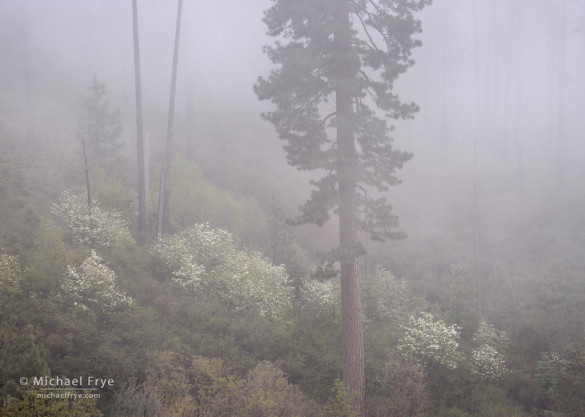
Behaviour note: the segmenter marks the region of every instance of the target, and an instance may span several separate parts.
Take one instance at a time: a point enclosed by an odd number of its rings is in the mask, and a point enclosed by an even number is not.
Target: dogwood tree
[[[116,276],[115,272],[107,266],[103,260],[93,249],[90,256],[77,268],[69,266],[62,282],[60,298],[63,301],[79,307],[93,312],[110,313],[127,309],[132,303],[132,298],[128,296],[118,288]]]
[[[94,200],[91,212],[88,209],[86,199],[83,194],[78,194],[70,190],[65,190],[60,197],[58,203],[53,204],[52,212],[74,240],[87,245],[93,249],[98,249],[108,247],[123,246],[134,243],[126,222],[118,212],[104,209],[99,205],[99,202]]]
[[[17,257],[2,253],[0,256],[0,292],[3,295],[13,295],[20,294],[22,291],[20,285],[23,275],[23,270],[18,261]]]
[[[219,298],[235,311],[250,310],[265,316],[275,318],[280,317],[290,306],[291,288],[287,285],[288,281],[284,266],[274,266],[260,254],[256,252],[248,252],[237,248],[230,233],[220,229],[213,229],[207,224],[196,224],[195,226],[180,233],[164,237],[154,247],[154,252],[161,257],[170,272],[172,281],[192,294],[205,293]]]
[[[507,371],[504,354],[508,340],[507,335],[503,332],[496,329],[484,320],[482,320],[473,338],[475,346],[471,354],[471,359],[470,364],[472,373],[481,380],[493,382],[500,380]]]
[[[433,315],[426,312],[417,317],[411,316],[407,325],[403,327],[404,333],[402,337],[398,348],[407,360],[417,364],[424,369],[432,365],[438,364],[450,369],[455,369],[458,365],[462,357],[459,348],[460,329],[455,325],[450,326],[441,320],[435,319]]]

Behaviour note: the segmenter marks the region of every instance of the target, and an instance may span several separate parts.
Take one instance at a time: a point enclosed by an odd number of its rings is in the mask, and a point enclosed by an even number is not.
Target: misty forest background
[[[274,128],[259,117],[272,106],[257,99],[252,86],[273,69],[261,46],[271,44],[261,17],[271,3],[265,0],[197,2],[185,0],[178,70],[169,238],[155,241],[158,191],[166,134],[177,2],[139,1],[144,127],[147,151],[147,242],[137,243],[136,117],[131,2],[114,0],[0,1],[0,415],[225,416],[351,416],[353,402],[341,385],[340,316],[337,280],[320,275],[320,255],[339,244],[336,225],[291,227],[288,222],[310,194],[312,174],[290,168]],[[585,144],[584,138],[585,3],[575,0],[438,0],[421,12],[423,46],[414,50],[415,65],[395,83],[402,100],[421,106],[413,120],[395,122],[395,147],[415,155],[398,174],[403,183],[387,192],[407,239],[379,243],[364,239],[367,254],[360,261],[363,290],[368,416],[585,416]],[[35,375],[112,377],[116,384],[96,400],[37,400],[35,387],[19,387],[19,377]],[[86,146],[93,203],[92,216],[88,215],[82,138],[91,131],[105,139]]]

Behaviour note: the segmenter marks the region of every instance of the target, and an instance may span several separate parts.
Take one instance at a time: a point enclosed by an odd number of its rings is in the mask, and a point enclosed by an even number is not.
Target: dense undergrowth
[[[224,190],[209,183],[197,167],[184,158],[176,162],[173,190],[172,234],[159,242],[136,243],[136,201],[131,182],[97,167],[92,173],[95,201],[90,213],[86,208],[82,183],[70,173],[74,159],[57,161],[48,153],[29,154],[3,137],[0,165],[0,276],[0,416],[59,415],[84,416],[351,416],[351,399],[341,386],[340,321],[337,281],[312,278],[315,267],[310,255],[298,246],[279,206]],[[441,249],[457,246],[458,229],[442,235],[441,245],[414,235],[413,244],[372,247],[363,281],[368,414],[372,416],[579,416],[585,414],[585,351],[582,270],[576,255],[582,246],[538,262],[534,254],[543,243],[535,240],[523,260],[512,263],[501,257],[482,271],[489,276],[479,298],[469,259]],[[70,378],[82,376],[113,379],[113,385],[100,390],[100,398],[76,400],[39,398],[43,387],[19,384],[22,376],[32,381],[35,376]],[[562,225],[550,225],[531,234],[556,234]],[[512,230],[501,239],[521,247]],[[33,161],[37,169],[29,169],[25,161]]]

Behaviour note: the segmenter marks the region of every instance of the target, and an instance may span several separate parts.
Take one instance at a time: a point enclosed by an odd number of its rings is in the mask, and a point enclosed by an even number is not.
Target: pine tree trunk
[[[146,230],[146,184],[145,179],[146,175],[145,170],[145,156],[143,134],[142,96],[141,85],[140,60],[138,23],[137,6],[137,0],[132,0],[133,12],[134,55],[135,67],[135,87],[136,101],[137,147],[138,177],[138,232],[140,241],[144,241]]]
[[[356,249],[358,244],[356,187],[358,165],[352,124],[353,106],[350,86],[340,83],[336,89],[336,110],[338,157],[340,254],[341,276],[342,346],[343,376],[345,389],[355,398],[355,404],[359,410],[361,416],[365,417],[365,378],[362,312],[359,267]],[[348,58],[351,48],[349,14],[346,2],[340,2],[335,19],[334,43],[341,62]],[[351,80],[351,74],[346,74],[346,66],[341,65],[338,69],[340,80]]]
[[[82,141],[82,146],[84,162],[85,171],[85,175],[87,194],[87,199],[88,211],[91,217],[92,206],[92,202],[90,184],[89,170],[87,157],[86,152],[85,138]]]
[[[159,227],[163,236],[169,234],[170,218],[170,187],[171,169],[173,153],[174,127],[174,113],[176,85],[176,78],[178,62],[179,43],[182,5],[182,0],[179,0],[178,5],[176,28],[174,48],[172,74],[169,107],[166,153],[164,168],[164,189],[162,213],[162,226]],[[162,177],[162,169],[161,171],[161,179]]]

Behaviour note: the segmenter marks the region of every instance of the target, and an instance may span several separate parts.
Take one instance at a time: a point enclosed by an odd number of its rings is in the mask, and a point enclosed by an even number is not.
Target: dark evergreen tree
[[[280,39],[274,47],[265,47],[265,53],[277,65],[268,78],[260,78],[254,89],[261,100],[272,100],[277,110],[264,114],[264,118],[274,124],[279,135],[286,143],[288,162],[301,170],[316,170],[323,176],[313,182],[314,188],[296,222],[323,225],[334,211],[339,217],[340,244],[335,254],[341,269],[342,348],[344,383],[347,390],[354,393],[361,415],[365,415],[365,386],[362,317],[358,257],[364,252],[358,236],[359,230],[367,232],[375,241],[403,237],[396,229],[398,222],[383,194],[392,185],[399,183],[395,173],[412,155],[393,148],[386,119],[409,119],[418,110],[414,103],[402,103],[393,90],[395,79],[412,65],[411,49],[421,43],[412,36],[421,30],[421,24],[412,14],[429,4],[431,0],[275,0],[264,16],[269,35]]]
[[[82,98],[82,112],[79,118],[78,123],[77,135],[80,142],[85,141],[87,156],[90,165],[98,165],[104,168],[115,168],[114,162],[119,162],[120,152],[123,146],[120,140],[122,130],[121,119],[121,115],[119,110],[111,110],[110,105],[106,97],[106,89],[105,84],[99,81],[94,74],[92,85],[88,88],[90,93]]]
[[[92,203],[90,175],[90,167],[99,166],[106,169],[117,169],[116,165],[122,145],[119,141],[122,129],[121,124],[121,118],[119,110],[110,110],[109,102],[107,101],[105,84],[99,82],[95,74],[92,83],[89,88],[91,94],[83,97],[83,110],[78,121],[77,135],[82,145],[87,195],[88,210],[91,214]]]

